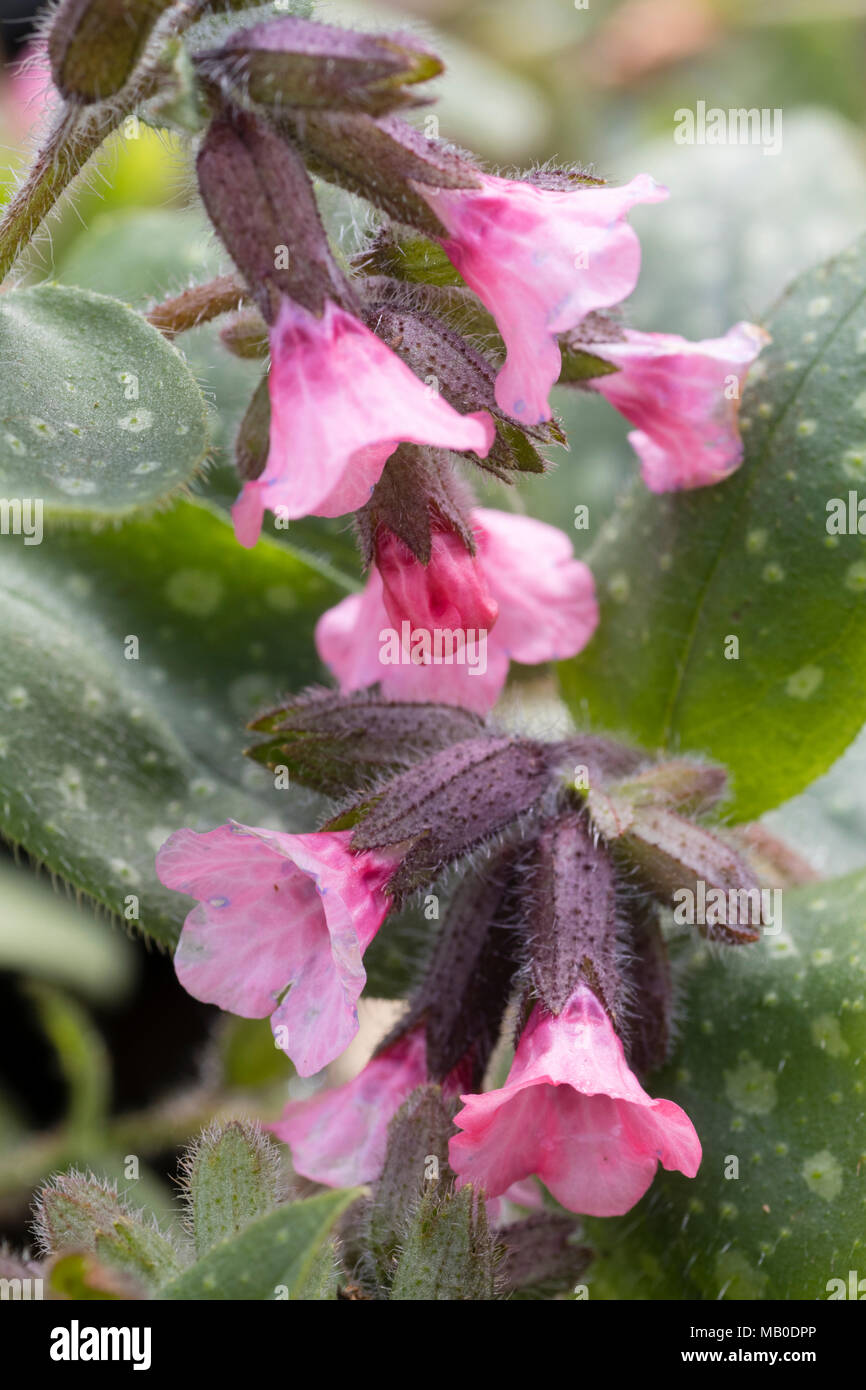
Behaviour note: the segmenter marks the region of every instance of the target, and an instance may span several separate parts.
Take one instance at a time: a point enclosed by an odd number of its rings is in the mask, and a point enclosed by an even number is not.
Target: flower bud
[[[659,806],[635,807],[632,822],[617,843],[617,848],[636,868],[648,888],[664,902],[677,906],[683,893],[708,900],[711,893],[734,897],[734,910],[712,915],[715,920],[695,920],[701,932],[710,939],[739,944],[757,940],[763,906],[752,907],[752,903],[760,904],[760,891],[757,879],[737,853],[727,844],[708,830],[671,811]],[[746,911],[740,911],[740,896],[746,899]]]
[[[515,851],[506,846],[479,870],[468,873],[447,906],[446,916],[421,982],[410,1002],[408,1015],[397,1024],[400,1032],[423,1020],[425,1028],[427,1068],[430,1079],[441,1083],[459,1066],[468,1090],[479,1088],[497,1039],[518,964],[518,936],[515,926]]]
[[[356,515],[356,530],[365,568],[369,568],[377,558],[377,537],[386,532],[399,539],[417,561],[426,566],[430,564],[433,547],[433,528],[446,529],[461,538],[466,549],[474,555],[475,544],[470,515],[473,498],[454,470],[447,451],[402,443],[388,460],[368,502]]]
[[[259,477],[267,464],[271,414],[267,375],[259,383],[248,405],[238,430],[235,445],[235,463],[241,480],[250,480]]]
[[[448,151],[404,121],[389,115],[379,118],[351,113],[310,111],[284,114],[280,122],[302,149],[309,168],[319,176],[367,199],[399,222],[408,223],[433,236],[446,236],[445,228],[423,197],[414,189],[412,181],[436,188],[479,188],[478,171],[465,160]]]
[[[613,866],[603,845],[594,837],[584,815],[569,810],[545,826],[537,841],[529,880],[527,930],[532,978],[536,993],[550,1012],[558,1015],[573,994],[581,978],[591,985],[615,1019],[618,1007],[621,986],[617,947],[617,903]]]
[[[238,86],[251,101],[267,106],[357,111],[380,114],[397,107],[418,104],[414,96],[402,89],[438,75],[443,69],[442,61],[414,36],[403,34],[372,34],[343,29],[290,15],[235,32],[221,49],[198,54],[196,62],[204,76]]]
[[[367,691],[346,696],[320,687],[304,692],[287,704],[263,714],[248,727],[265,736],[264,741],[247,751],[247,755],[272,769],[281,764],[287,765],[291,779],[326,795],[341,797],[351,790],[362,790],[386,773],[393,774],[452,745],[482,735],[483,723],[474,713],[452,706],[386,701]]]
[[[355,852],[409,840],[413,842],[388,888],[398,899],[420,884],[428,882],[435,872],[508,826],[533,807],[544,794],[550,782],[550,748],[533,740],[486,736],[453,745],[396,777],[355,809],[362,817],[351,842]]]
[[[216,118],[207,131],[196,160],[200,192],[211,221],[247,281],[261,312],[269,323],[276,319],[283,297],[290,298],[319,316],[328,300],[345,307],[353,307],[351,292],[332,258],[304,162],[293,147],[251,113],[237,111]]]
[[[498,606],[491,594],[483,569],[468,550],[464,539],[451,530],[433,529],[430,560],[426,565],[419,562],[404,543],[388,529],[380,528],[376,538],[376,562],[383,584],[383,599],[387,613],[395,630],[402,633],[404,623],[408,623],[410,632],[414,629],[489,632],[498,617]]]
[[[220,328],[220,338],[224,347],[234,355],[243,359],[266,359],[269,355],[270,346],[267,326],[257,309],[247,309],[234,315]]]
[[[65,0],[53,19],[48,36],[48,52],[53,80],[60,91],[68,100],[84,104],[90,104],[114,95],[132,75],[158,19],[175,0]]]
[[[529,1289],[558,1292],[580,1279],[592,1259],[593,1252],[588,1246],[576,1244],[572,1239],[577,1228],[573,1219],[556,1213],[540,1212],[507,1226],[497,1235],[505,1250],[499,1277],[507,1290]]]

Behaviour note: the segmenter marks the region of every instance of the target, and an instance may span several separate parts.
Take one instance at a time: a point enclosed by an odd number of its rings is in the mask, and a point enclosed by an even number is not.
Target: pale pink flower
[[[287,1105],[279,1122],[270,1127],[275,1135],[291,1146],[293,1165],[297,1172],[317,1182],[334,1186],[352,1186],[374,1180],[382,1170],[389,1122],[412,1091],[427,1080],[424,1028],[420,1027],[408,1032],[377,1055],[349,1082]]]
[[[623,1215],[646,1193],[660,1163],[693,1178],[701,1161],[701,1146],[692,1124],[682,1109],[671,1101],[650,1099],[628,1067],[620,1041],[603,1006],[587,985],[581,982],[560,1014],[554,1015],[537,1003],[523,1032],[505,1086],[492,1092],[461,1097],[465,1104],[454,1120],[461,1132],[450,1141],[449,1162],[463,1183],[471,1181],[493,1198],[530,1174],[537,1174],[558,1201],[574,1212],[596,1216]]]
[[[280,1120],[270,1127],[275,1135],[291,1146],[293,1165],[297,1172],[317,1182],[334,1186],[352,1186],[374,1180],[382,1172],[389,1124],[411,1092],[428,1081],[424,1026],[419,1024],[383,1049],[349,1082],[287,1105]],[[443,1095],[453,1098],[466,1082],[467,1070],[459,1063],[443,1082]]]
[[[260,478],[246,482],[232,511],[237,539],[248,548],[257,542],[266,508],[289,520],[311,515],[335,517],[357,510],[367,502],[387,460],[402,441],[486,455],[496,434],[491,417],[484,410],[461,416],[437,393],[428,389],[381,340],[352,315],[328,301],[321,318],[285,298],[270,333],[271,365],[269,380],[271,419],[268,461]]]
[[[527,425],[552,418],[547,395],[561,372],[561,354],[556,335],[574,330],[588,314],[618,304],[634,291],[640,268],[640,243],[624,217],[636,203],[655,203],[667,197],[667,190],[643,173],[622,187],[585,186],[567,190],[542,189],[530,183],[482,175],[479,188],[435,188],[419,184],[415,186],[449,233],[442,245],[451,262],[493,316],[506,347],[507,359],[496,380],[495,395],[500,408]]]
[[[770,338],[763,328],[741,321],[720,338],[694,343],[675,335],[624,330],[624,340],[586,345],[589,351],[618,367],[619,371],[593,379],[592,385],[637,428],[627,436],[641,460],[643,480],[654,493],[712,485],[736,470],[743,458],[743,448],[738,427],[740,396],[749,368]]]
[[[175,955],[175,967],[181,983],[194,997],[246,1018],[270,1017],[275,1038],[303,1076],[315,1074],[340,1054],[358,1031],[357,1002],[366,980],[362,957],[391,907],[385,886],[400,858],[396,853],[377,852],[354,854],[349,848],[351,831],[291,834],[229,823],[202,834],[185,828],[170,836],[157,855],[157,873],[164,886],[198,899],[199,905],[188,914]]]
[[[462,628],[464,661],[417,662],[407,659],[424,651],[417,634],[429,633],[432,652],[438,625],[426,627],[434,613],[430,594],[439,584],[424,577],[420,563],[417,583],[402,579],[400,605],[392,600],[389,614],[380,574],[374,566],[363,594],[351,595],[321,617],[316,628],[317,649],[345,692],[380,683],[387,698],[451,703],[484,713],[494,705],[504,685],[510,660],[531,664],[572,657],[587,644],[599,620],[592,575],[587,566],[576,559],[565,533],[536,519],[480,508],[471,513],[477,549],[474,561],[465,553],[459,563],[484,575],[464,584],[472,596],[470,606],[473,617],[483,612],[487,593],[499,612],[482,640],[477,631]],[[412,633],[408,652],[397,619],[404,619]],[[383,655],[392,657],[399,644],[400,660],[382,660]],[[459,615],[463,602],[457,598],[454,611]],[[448,641],[442,641],[442,652],[447,655]],[[439,632],[454,632],[443,624]],[[411,605],[418,599],[417,615]],[[448,566],[454,561],[449,549]]]

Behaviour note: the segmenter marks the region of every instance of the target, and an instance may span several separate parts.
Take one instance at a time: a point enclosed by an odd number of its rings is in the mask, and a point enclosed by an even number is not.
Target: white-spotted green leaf
[[[164,499],[193,478],[208,448],[203,397],[182,356],[157,330],[126,306],[101,294],[55,285],[45,285],[8,292],[0,302],[0,498],[41,502],[44,514],[59,516],[120,517]]]

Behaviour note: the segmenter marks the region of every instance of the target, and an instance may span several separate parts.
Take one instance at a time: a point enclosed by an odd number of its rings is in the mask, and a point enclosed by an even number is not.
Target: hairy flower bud
[[[343,29],[290,15],[237,31],[222,48],[196,55],[196,63],[203,75],[240,89],[247,98],[261,105],[360,111],[378,115],[396,107],[418,104],[416,97],[402,89],[434,77],[444,69],[441,60],[414,36],[405,34],[372,34]]]
[[[156,22],[175,0],[65,0],[53,19],[48,36],[48,52],[53,80],[65,98],[83,104],[90,104],[114,95],[129,79],[141,57]]]
[[[342,307],[354,307],[350,289],[332,258],[305,165],[296,150],[251,113],[235,111],[214,120],[206,133],[196,162],[200,192],[210,219],[249,285],[260,309],[269,324],[276,319],[283,297],[290,298],[319,316],[329,300]]]
[[[246,755],[271,768],[285,764],[293,780],[328,795],[341,796],[350,790],[362,790],[384,774],[392,774],[454,744],[483,735],[483,723],[474,713],[452,706],[386,701],[368,691],[347,695],[315,687],[282,706],[265,713],[248,726],[265,737],[263,742],[248,750]]]
[[[534,806],[543,795],[550,782],[550,749],[529,739],[489,736],[455,744],[403,773],[357,808],[363,816],[351,843],[355,852],[409,840],[414,841],[388,888],[398,897],[429,880],[434,872],[498,832]]]
[[[433,210],[413,186],[413,181],[434,188],[479,188],[479,173],[473,166],[393,115],[379,118],[354,113],[309,111],[283,114],[281,123],[303,150],[307,164],[314,173],[365,198],[398,221],[407,222],[432,236],[443,236],[446,230]]]
[[[516,853],[508,845],[480,868],[465,876],[450,903],[421,983],[411,1000],[408,1014],[397,1026],[401,1032],[423,1021],[425,1028],[427,1067],[431,1080],[441,1082],[460,1064],[468,1090],[480,1085],[496,1041],[519,961],[518,948],[519,940],[515,925]]]
[[[616,848],[635,866],[648,888],[664,902],[677,906],[683,894],[708,900],[710,893],[721,894],[728,902],[733,894],[733,909],[707,915],[706,920],[695,919],[695,923],[707,938],[735,944],[753,941],[758,938],[763,909],[758,882],[751,870],[732,848],[712,832],[663,807],[644,806],[635,808],[631,824],[617,842]]]
[[[527,892],[529,903],[526,926],[534,990],[550,1012],[556,1014],[564,1008],[582,978],[602,1000],[609,1012],[616,1019],[621,986],[617,947],[617,907],[614,868],[603,845],[595,839],[584,815],[568,810],[544,827],[537,841]]]
[[[261,380],[248,405],[239,427],[235,443],[235,461],[239,477],[245,481],[259,477],[265,468],[268,456],[271,414],[267,375]]]
[[[266,359],[269,354],[269,339],[267,326],[257,309],[246,309],[232,316],[220,329],[220,338],[224,347],[234,355],[243,359]]]

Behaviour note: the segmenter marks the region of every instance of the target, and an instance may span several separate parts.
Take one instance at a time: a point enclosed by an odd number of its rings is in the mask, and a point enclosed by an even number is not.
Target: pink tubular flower
[[[415,186],[449,233],[442,245],[449,259],[495,318],[508,354],[496,381],[495,396],[501,408],[526,425],[552,418],[547,395],[561,372],[561,355],[556,335],[575,329],[588,314],[615,305],[632,293],[640,271],[640,245],[636,234],[624,219],[634,204],[659,202],[667,197],[667,190],[643,173],[623,187],[587,186],[561,191],[491,176],[481,176],[479,188],[450,189]]]
[[[317,650],[346,692],[378,683],[389,698],[450,703],[484,713],[492,707],[504,686],[510,660],[533,664],[572,657],[587,644],[599,620],[592,575],[587,566],[574,558],[570,541],[559,529],[531,518],[478,508],[472,515],[477,551],[474,561],[465,551],[458,561],[449,542],[437,547],[426,571],[417,561],[413,579],[406,558],[393,567],[399,572],[399,585],[390,570],[391,556],[387,555],[388,593],[375,566],[363,594],[351,595],[321,617],[316,628]],[[439,639],[444,659],[436,660],[437,632],[447,639],[453,618],[477,618],[497,607],[496,624],[484,631],[465,629],[462,659],[448,661],[448,642]],[[453,609],[443,605],[443,617],[437,623],[440,586],[437,569],[444,566],[444,579],[453,584],[453,564],[465,571]],[[424,633],[432,660],[411,660],[412,655],[424,657]],[[407,622],[410,627],[408,652],[402,629]]]
[[[384,1161],[388,1124],[411,1092],[427,1080],[425,1039],[423,1025],[402,1036],[378,1054],[349,1082],[286,1106],[280,1121],[270,1127],[275,1135],[291,1146],[294,1169],[311,1180],[333,1186],[351,1186],[371,1181],[379,1175]]]
[[[194,997],[245,1017],[270,1017],[275,1036],[302,1076],[316,1073],[342,1052],[358,1030],[357,1003],[366,979],[361,959],[391,906],[385,887],[399,856],[380,852],[355,854],[349,849],[350,831],[294,835],[229,823],[205,834],[183,829],[170,836],[157,855],[157,873],[164,886],[197,898],[200,903],[187,917],[175,955],[175,969],[182,984]]]
[[[384,606],[393,625],[399,632],[405,620],[413,627],[429,630],[450,628],[488,631],[496,621],[499,607],[491,595],[484,571],[469,553],[460,537],[451,531],[433,530],[430,563],[422,566],[403,541],[386,529],[376,541],[376,568],[382,581]]]
[[[646,1193],[659,1163],[693,1177],[701,1161],[701,1146],[693,1126],[681,1108],[670,1101],[650,1099],[627,1066],[621,1044],[601,1003],[587,985],[580,983],[560,1015],[553,1015],[537,1004],[522,1035],[505,1087],[484,1094],[462,1096],[465,1105],[454,1121],[463,1132],[450,1140],[450,1163],[463,1182],[472,1181],[493,1198],[529,1174],[537,1174],[557,1199],[573,1212],[596,1216],[623,1215]]]
[[[496,433],[489,413],[481,411],[462,416],[435,393],[430,391],[388,347],[353,316],[328,301],[321,319],[286,298],[271,331],[271,369],[269,379],[271,418],[268,462],[260,478],[246,482],[232,512],[238,541],[249,548],[257,542],[265,510],[278,508],[288,520],[309,515],[338,516],[356,510],[368,500],[386,461],[402,441],[486,455]]]
[[[770,337],[761,327],[742,321],[721,338],[694,343],[675,335],[648,333],[625,329],[624,340],[587,345],[588,349],[618,367],[620,371],[594,379],[592,385],[637,428],[627,436],[641,460],[643,480],[654,493],[712,485],[736,470],[742,460],[743,448],[738,429],[740,393],[749,368]]]

